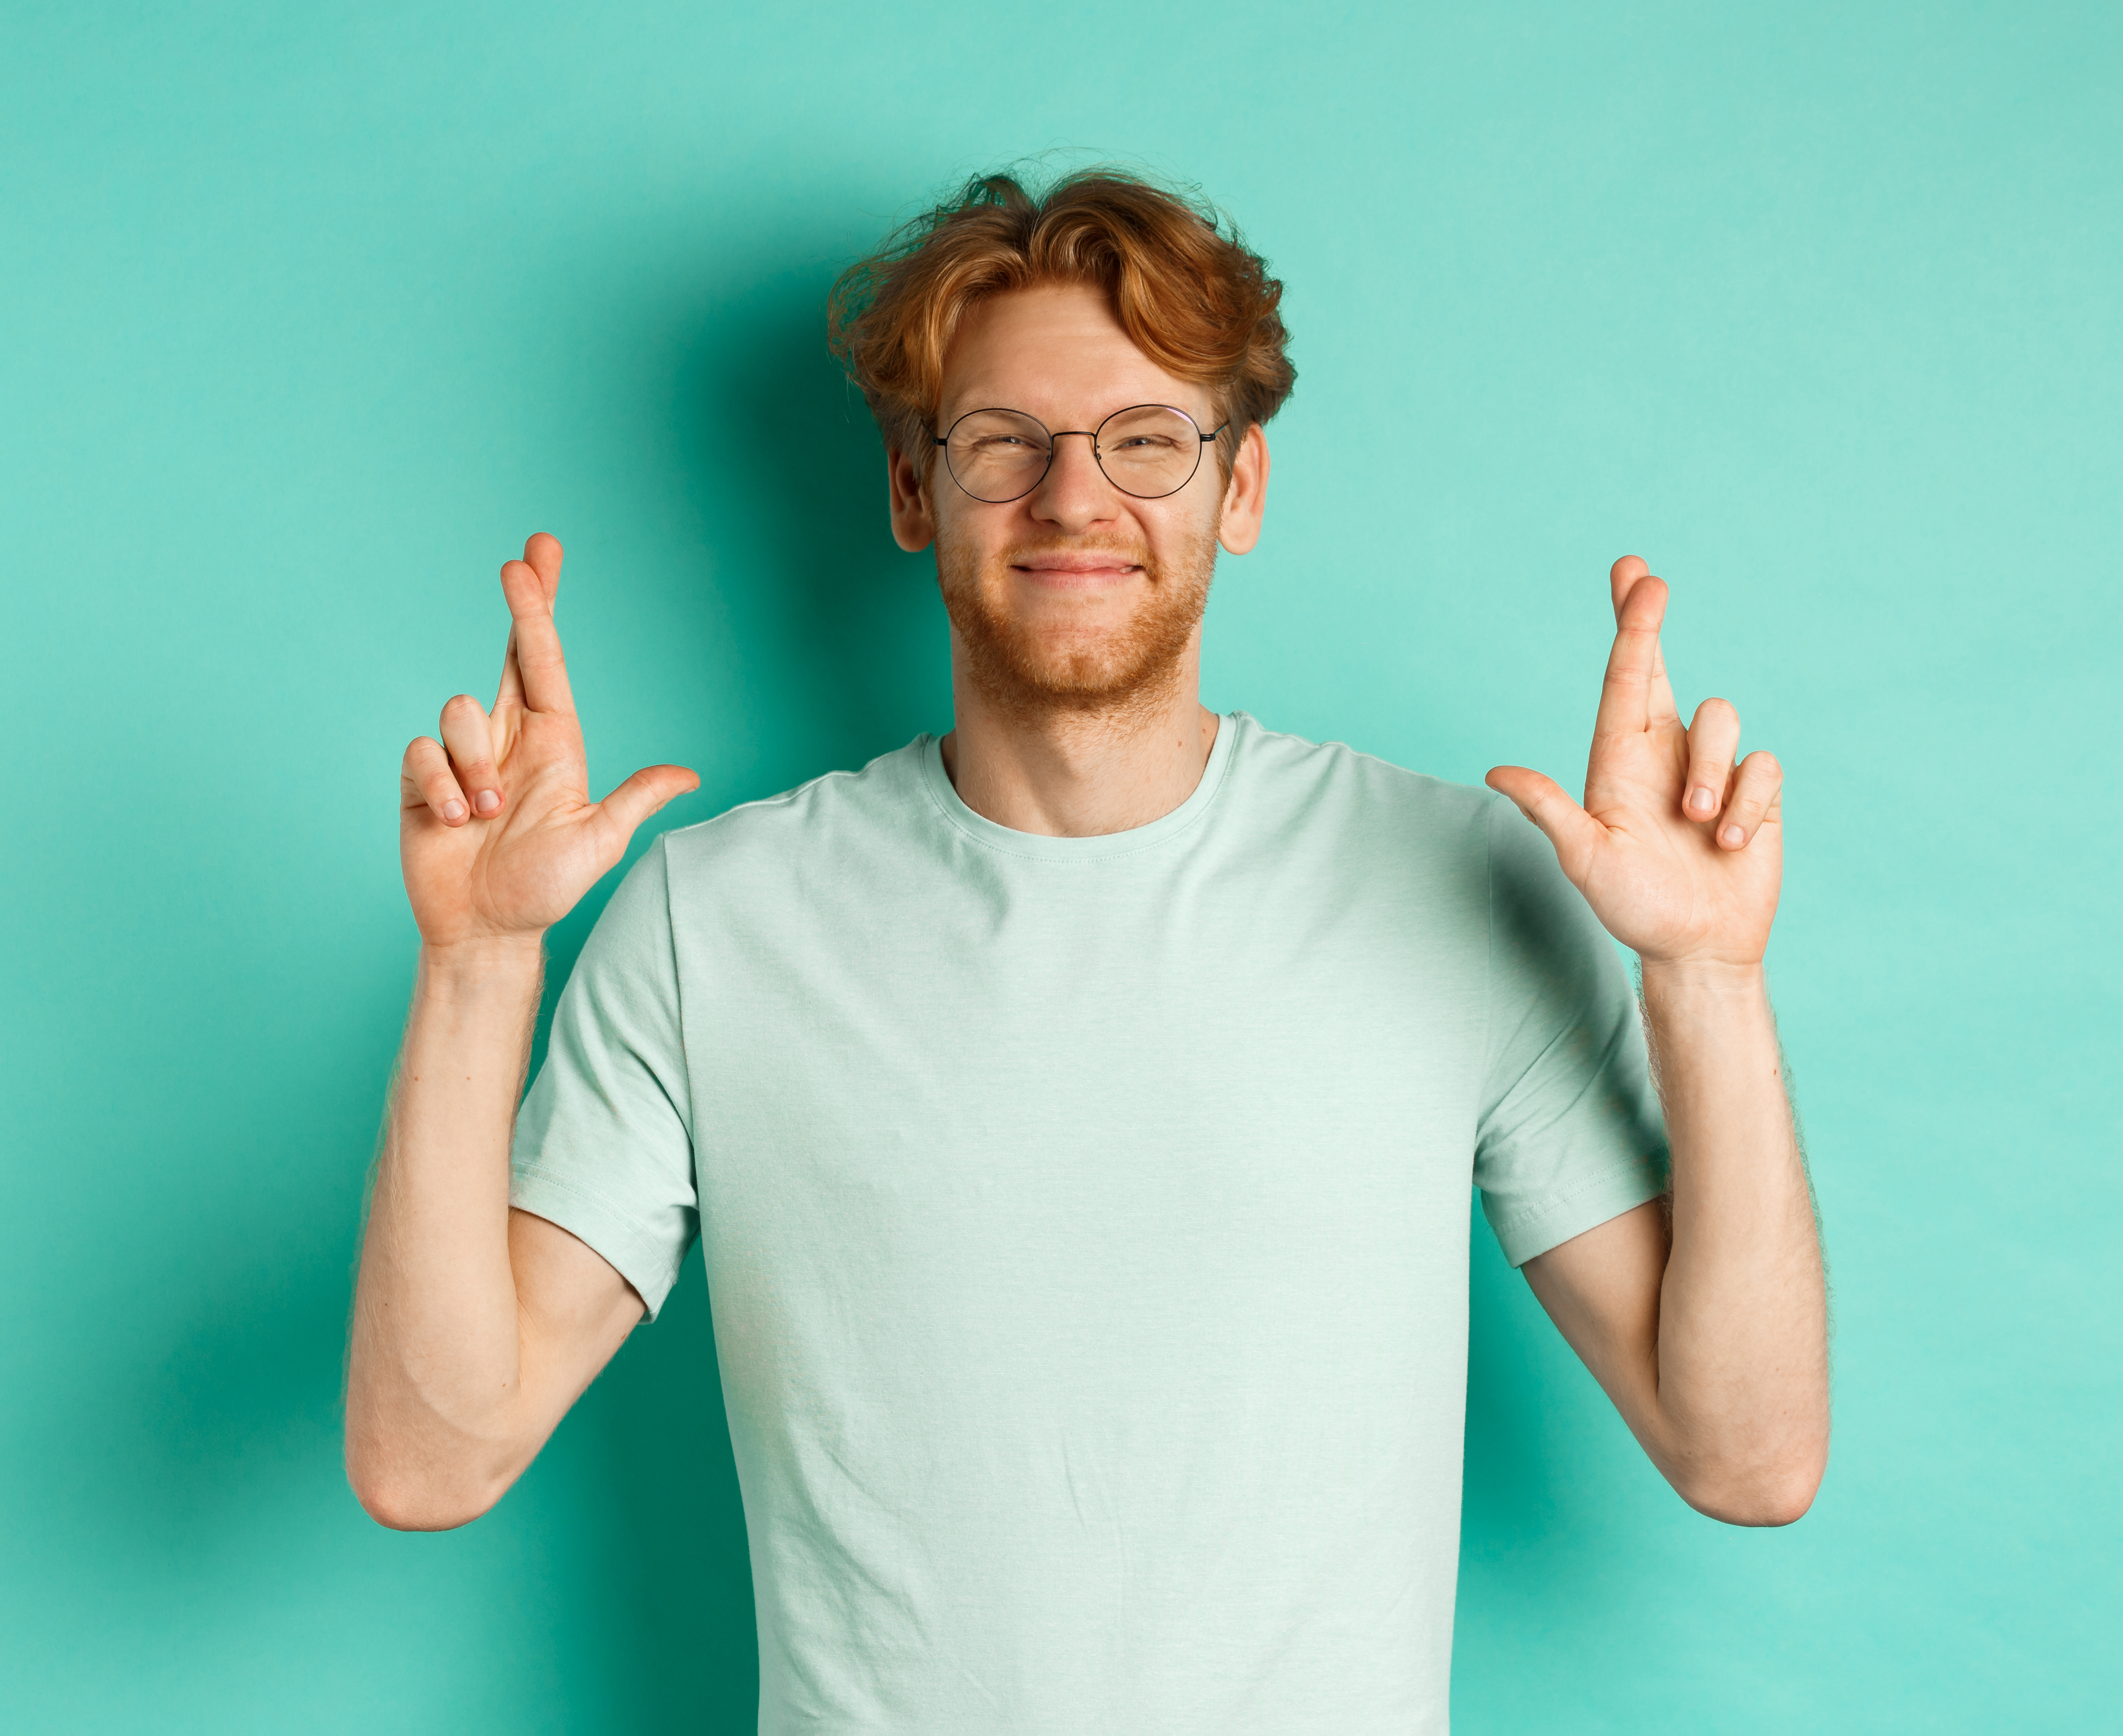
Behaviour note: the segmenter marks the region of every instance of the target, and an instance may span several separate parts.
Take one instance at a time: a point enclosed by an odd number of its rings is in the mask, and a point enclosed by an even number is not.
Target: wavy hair
[[[884,439],[926,469],[940,401],[944,354],[966,313],[982,299],[1012,290],[1055,284],[1093,284],[1104,291],[1129,340],[1171,375],[1209,388],[1232,434],[1216,446],[1226,472],[1246,428],[1270,420],[1296,382],[1279,308],[1282,288],[1225,215],[1195,194],[1169,190],[1132,171],[1104,166],[1068,174],[1036,195],[1006,172],[975,177],[954,198],[909,221],[837,280],[828,302],[828,344],[865,397]]]

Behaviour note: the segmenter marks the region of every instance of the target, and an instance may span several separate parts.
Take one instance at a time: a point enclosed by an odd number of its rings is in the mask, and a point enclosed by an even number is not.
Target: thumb
[[[610,831],[621,849],[635,830],[670,800],[699,787],[700,779],[689,767],[665,764],[641,768],[608,794],[598,805],[600,826]]]
[[[1551,778],[1526,767],[1506,766],[1492,768],[1484,779],[1488,786],[1506,796],[1549,839],[1566,876],[1581,888],[1604,829]]]

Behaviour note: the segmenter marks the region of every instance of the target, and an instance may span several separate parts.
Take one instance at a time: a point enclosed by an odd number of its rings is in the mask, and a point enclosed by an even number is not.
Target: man
[[[1666,589],[1633,557],[1612,570],[1617,623],[1582,807],[1535,772],[1500,767],[1487,795],[1206,711],[1196,697],[1202,621],[1217,547],[1242,555],[1258,537],[1270,464],[1263,429],[1291,384],[1275,282],[1212,214],[1127,176],[1087,174],[1033,198],[1001,177],[979,183],[843,280],[833,333],[886,434],[893,533],[910,551],[933,546],[952,631],[954,730],[658,840],[614,894],[559,1005],[546,1063],[518,1114],[543,936],[693,774],[654,766],[592,804],[552,611],[561,551],[540,535],[501,574],[514,626],[493,712],[461,695],[405,758],[401,829],[422,961],[363,1250],[348,1386],[349,1474],[370,1513],[404,1528],[462,1524],[497,1500],[701,1238],[755,1571],[765,1730],[1380,1731],[1445,1728],[1459,1508],[1470,1180],[1504,1248],[1682,1498],[1731,1523],[1783,1524],[1806,1511],[1825,1463],[1828,1419],[1821,1264],[1760,966],[1780,881],[1779,772],[1718,700],[1680,723],[1657,648]],[[1643,1016],[1602,934],[1600,924],[1640,956]]]

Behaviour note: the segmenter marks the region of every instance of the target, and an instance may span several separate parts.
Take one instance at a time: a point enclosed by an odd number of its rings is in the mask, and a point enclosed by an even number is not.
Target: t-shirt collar
[[[1058,837],[1023,832],[999,824],[970,809],[958,795],[944,766],[939,737],[925,734],[916,741],[924,786],[945,823],[987,847],[1017,856],[1052,861],[1089,861],[1163,847],[1191,829],[1211,811],[1235,758],[1240,735],[1253,720],[1244,712],[1223,713],[1204,770],[1195,788],[1178,807],[1146,824],[1117,833],[1086,837]]]

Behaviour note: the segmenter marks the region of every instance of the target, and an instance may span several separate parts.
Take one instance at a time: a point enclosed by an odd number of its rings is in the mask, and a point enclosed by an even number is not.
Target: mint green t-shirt
[[[547,1058],[518,1118],[512,1199],[598,1249],[658,1310],[696,1234],[701,1241],[757,1590],[763,1733],[1376,1733],[1445,1730],[1460,1497],[1470,1182],[1514,1264],[1657,1195],[1666,1153],[1632,992],[1614,950],[1537,832],[1499,798],[1265,730],[1242,712],[1224,719],[1197,791],[1163,819],[1118,834],[1068,839],[1015,833],[972,813],[954,794],[934,738],[660,838],[625,878],[560,997]]]

